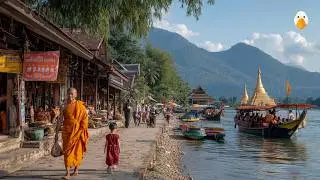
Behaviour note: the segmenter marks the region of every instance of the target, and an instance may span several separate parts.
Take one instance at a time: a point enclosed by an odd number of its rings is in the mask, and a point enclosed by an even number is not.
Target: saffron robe
[[[87,150],[87,145],[89,137],[88,132],[88,115],[85,107],[82,101],[76,101],[73,103],[68,103],[65,108],[63,113],[64,117],[62,137],[63,141],[63,151],[64,157],[65,167],[69,168],[79,166],[83,160],[84,154]]]

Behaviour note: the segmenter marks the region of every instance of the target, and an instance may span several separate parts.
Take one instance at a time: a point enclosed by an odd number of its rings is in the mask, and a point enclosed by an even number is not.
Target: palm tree
[[[160,77],[160,68],[158,66],[157,62],[153,61],[149,59],[148,59],[146,68],[145,79],[146,79],[149,86],[152,87],[154,86],[159,79]]]

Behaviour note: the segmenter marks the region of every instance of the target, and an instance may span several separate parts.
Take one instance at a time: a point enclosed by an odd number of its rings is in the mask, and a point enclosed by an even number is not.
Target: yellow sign
[[[11,73],[22,73],[22,62],[21,57],[19,53],[20,52],[16,52],[8,51],[9,52],[0,51],[0,72]]]

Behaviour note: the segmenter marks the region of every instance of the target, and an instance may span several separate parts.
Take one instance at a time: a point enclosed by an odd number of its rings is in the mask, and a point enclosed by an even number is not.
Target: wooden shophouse
[[[96,109],[107,110],[108,114],[112,114],[110,118],[114,119],[117,112],[121,114],[123,101],[121,96],[122,92],[126,90],[125,85],[128,81],[128,77],[124,73],[122,70],[122,66],[119,62],[115,60],[108,56],[109,62],[108,60],[107,68],[99,73],[99,78],[95,79],[98,85],[97,96],[98,100],[95,105]],[[79,42],[93,53],[95,57],[106,61],[106,55],[105,51],[106,51],[105,43],[103,39],[96,36],[90,35],[80,30],[62,29],[63,31],[75,40]],[[84,87],[84,95],[83,100],[86,102],[92,102],[92,96],[91,98],[87,96],[88,92],[93,89],[89,87]],[[91,77],[91,81],[93,80]],[[90,81],[90,79],[87,80]]]
[[[32,11],[22,2],[18,0],[12,0],[8,1],[1,1],[0,6],[0,76],[1,83],[0,88],[1,134],[9,134],[10,129],[20,129],[27,122],[32,123],[32,121],[37,120],[37,112],[44,112],[50,121],[49,113],[51,106],[60,105],[65,101],[66,89],[75,86],[81,95],[83,94],[83,88],[85,84],[95,91],[90,91],[93,101],[97,104],[97,93],[98,89],[97,80],[92,81],[92,79],[97,79],[99,75],[99,71],[103,72],[109,67],[106,63],[101,61],[94,53],[80,43],[75,40],[56,26],[43,17]],[[34,116],[30,113],[34,110]],[[15,131],[11,131],[17,136]]]

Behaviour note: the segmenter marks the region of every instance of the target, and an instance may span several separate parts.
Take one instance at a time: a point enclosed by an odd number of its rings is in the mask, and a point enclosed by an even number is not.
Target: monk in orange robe
[[[74,167],[74,171],[71,175],[75,176],[78,175],[78,169],[83,159],[85,151],[87,153],[87,145],[89,137],[88,132],[88,115],[85,107],[82,101],[76,100],[77,94],[77,90],[71,87],[68,91],[68,103],[65,108],[63,113],[64,117],[62,137],[63,139],[63,148],[64,160],[66,171],[66,175],[64,179],[70,179],[70,168]]]

